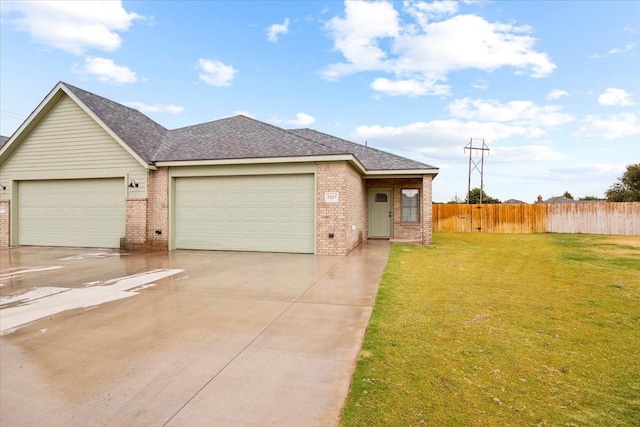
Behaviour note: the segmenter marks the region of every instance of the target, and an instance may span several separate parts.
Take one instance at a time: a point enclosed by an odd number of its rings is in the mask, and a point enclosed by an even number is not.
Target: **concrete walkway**
[[[0,251],[0,373],[0,425],[77,425],[194,426],[229,425],[328,426],[337,424],[390,247],[388,242],[367,242],[345,257],[279,254],[184,251],[146,254],[123,254],[116,251],[25,247]]]

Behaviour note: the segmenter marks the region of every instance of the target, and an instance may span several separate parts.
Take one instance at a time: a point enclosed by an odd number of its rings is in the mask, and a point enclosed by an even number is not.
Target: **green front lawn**
[[[434,236],[434,245],[430,247],[395,245],[382,281],[341,422],[345,426],[431,425],[438,426],[640,426],[640,237],[551,234],[483,234],[441,233]]]

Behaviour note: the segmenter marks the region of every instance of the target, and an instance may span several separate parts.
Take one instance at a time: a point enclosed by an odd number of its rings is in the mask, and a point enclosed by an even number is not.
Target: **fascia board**
[[[316,162],[348,161],[353,164],[364,174],[366,171],[359,161],[351,154],[342,155],[310,156],[282,157],[258,158],[226,159],[212,160],[196,160],[174,161],[159,161],[154,164],[159,167],[202,166],[234,165],[247,164],[285,163]]]

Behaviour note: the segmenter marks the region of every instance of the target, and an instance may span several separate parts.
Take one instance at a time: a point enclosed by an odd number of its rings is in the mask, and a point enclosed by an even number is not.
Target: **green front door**
[[[385,190],[371,189],[369,193],[369,237],[380,238],[390,238],[392,229],[392,190]]]

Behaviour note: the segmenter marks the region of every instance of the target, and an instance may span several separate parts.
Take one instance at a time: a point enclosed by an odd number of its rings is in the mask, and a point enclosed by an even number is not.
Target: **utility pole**
[[[484,139],[476,138],[470,138],[469,143],[464,147],[465,153],[469,149],[469,166],[468,179],[467,204],[471,203],[470,197],[472,172],[478,172],[480,176],[480,205],[483,201],[484,185],[483,175],[484,153],[490,151]],[[476,146],[474,146],[474,141],[476,141]]]

